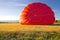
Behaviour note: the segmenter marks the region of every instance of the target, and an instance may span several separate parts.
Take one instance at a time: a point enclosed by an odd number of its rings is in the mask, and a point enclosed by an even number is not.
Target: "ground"
[[[49,25],[22,25],[18,23],[1,23],[0,26],[0,31],[49,31],[47,32],[52,31],[58,31],[56,32],[60,31],[60,25],[59,24]]]
[[[0,23],[0,40],[60,40],[60,21],[55,21],[57,22],[52,25],[22,25],[18,23]]]

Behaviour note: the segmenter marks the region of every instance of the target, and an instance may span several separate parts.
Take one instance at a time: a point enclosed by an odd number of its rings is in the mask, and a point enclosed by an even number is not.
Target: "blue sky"
[[[41,2],[46,4],[52,8],[52,9],[55,13],[55,15],[56,19],[60,19],[60,0],[0,0],[0,21],[13,20],[19,20],[21,12],[26,5],[33,2]]]

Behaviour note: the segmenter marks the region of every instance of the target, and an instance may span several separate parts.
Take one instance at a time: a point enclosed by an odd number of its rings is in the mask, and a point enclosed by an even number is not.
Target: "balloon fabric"
[[[21,14],[20,19],[21,20],[20,23],[21,24],[34,25],[41,25],[54,24],[55,20],[55,15],[51,8],[47,5],[43,3],[37,2],[29,4],[23,9],[23,10]]]

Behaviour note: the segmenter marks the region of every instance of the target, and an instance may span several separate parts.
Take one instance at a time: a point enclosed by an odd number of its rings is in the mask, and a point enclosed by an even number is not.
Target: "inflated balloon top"
[[[47,24],[53,24],[55,21],[55,17],[54,13],[51,8],[47,5],[43,3],[37,2],[29,4],[23,9],[23,10],[21,14],[20,21],[21,19],[20,24],[27,24],[34,25],[37,24],[35,25],[39,24],[38,25],[42,24],[46,25]]]

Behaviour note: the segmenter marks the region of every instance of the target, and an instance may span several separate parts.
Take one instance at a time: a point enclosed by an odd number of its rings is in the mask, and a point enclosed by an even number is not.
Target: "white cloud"
[[[23,6],[27,5],[19,2],[18,1],[20,0],[0,0],[0,21],[4,21],[11,20],[19,20],[19,11],[21,11],[22,7]],[[19,7],[21,8],[18,8]]]
[[[19,17],[13,16],[0,16],[0,21],[4,21],[15,20],[19,20]]]
[[[59,19],[60,21],[60,10],[56,9],[54,11],[56,19]]]
[[[20,1],[18,0],[0,0],[0,6],[25,6],[26,4],[18,2]]]
[[[7,4],[7,6],[17,6],[18,7],[18,6],[26,6],[26,4],[10,3],[10,4]],[[12,5],[11,4],[12,4]]]

